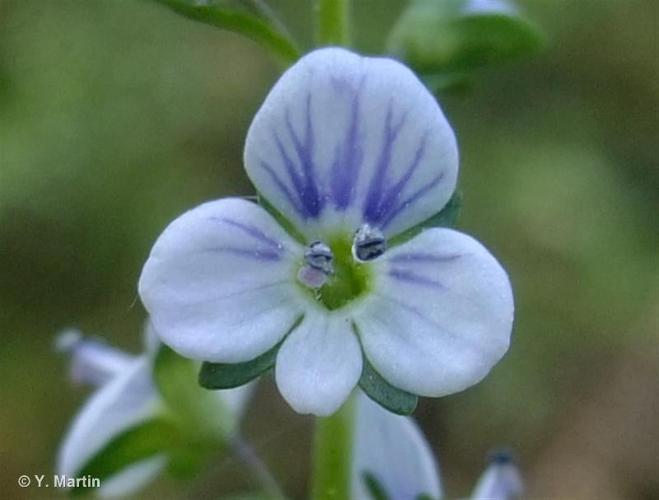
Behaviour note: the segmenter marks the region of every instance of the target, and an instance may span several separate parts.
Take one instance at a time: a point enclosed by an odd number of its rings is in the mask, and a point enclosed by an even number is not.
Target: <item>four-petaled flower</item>
[[[296,412],[328,415],[337,410],[356,386],[365,360],[392,386],[422,396],[441,396],[462,390],[481,380],[508,349],[513,315],[513,298],[506,272],[482,245],[465,234],[446,228],[429,228],[404,242],[394,238],[430,218],[449,202],[457,183],[458,155],[454,134],[436,101],[409,69],[392,59],[363,57],[335,47],[309,53],[285,73],[270,92],[248,131],[244,156],[246,170],[269,210],[244,199],[230,198],[206,203],[180,216],[167,227],[154,246],[140,278],[139,292],[162,341],[185,357],[220,363],[246,363],[279,345],[274,373],[279,390]]]

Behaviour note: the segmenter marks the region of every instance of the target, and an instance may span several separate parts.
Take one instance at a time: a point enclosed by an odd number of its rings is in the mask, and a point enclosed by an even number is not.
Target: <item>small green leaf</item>
[[[161,345],[156,356],[154,367],[154,379],[161,396],[170,412],[180,423],[181,427],[190,433],[192,437],[207,441],[215,440],[217,445],[223,443],[227,435],[233,431],[237,424],[235,417],[231,414],[225,404],[217,396],[202,389],[197,383],[197,375],[199,368],[199,363],[183,358],[165,345]]]
[[[429,228],[438,227],[446,227],[450,228],[455,227],[462,207],[462,193],[456,190],[453,195],[441,211],[422,222],[398,235],[389,240],[388,244],[392,246],[399,245],[409,240],[424,230]]]
[[[384,487],[374,475],[370,471],[366,471],[362,473],[362,479],[367,490],[370,495],[372,500],[390,500],[390,497],[386,491]]]
[[[470,71],[483,66],[507,62],[539,51],[544,44],[543,36],[534,24],[519,14],[511,2],[507,0],[484,0],[477,2],[473,0],[416,0],[405,11],[391,32],[388,42],[389,52],[405,61],[425,77]]]
[[[281,344],[278,344],[272,349],[252,360],[246,362],[231,364],[204,362],[201,367],[198,377],[198,382],[201,387],[212,390],[221,389],[228,389],[241,386],[251,381],[273,367],[275,363],[277,353]]]
[[[255,15],[249,12],[220,5],[195,4],[185,0],[151,0],[157,3],[166,6],[175,12],[190,19],[240,34],[252,40],[273,52],[276,56],[286,64],[292,64],[302,55],[295,42],[291,37],[276,26],[269,20]]]
[[[391,385],[378,373],[375,370],[365,357],[364,359],[363,369],[359,384],[362,390],[373,400],[391,412],[401,415],[409,415],[415,410],[418,400],[417,396],[397,388]]]
[[[162,453],[167,453],[184,445],[185,441],[177,425],[172,421],[163,417],[159,417],[146,421],[131,428],[118,435],[109,442],[80,470],[77,476],[82,477],[89,476],[100,479],[101,483],[106,479],[121,471],[130,465]],[[78,495],[86,492],[89,488],[80,486],[71,491],[73,495]]]

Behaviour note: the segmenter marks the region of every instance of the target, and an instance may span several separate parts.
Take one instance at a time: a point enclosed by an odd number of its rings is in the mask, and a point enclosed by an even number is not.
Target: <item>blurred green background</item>
[[[507,445],[516,451],[528,483],[528,498],[659,499],[659,35],[659,3],[653,0],[529,0],[521,6],[546,32],[549,46],[539,57],[480,72],[470,93],[440,98],[461,142],[461,186],[466,201],[459,226],[485,243],[509,270],[516,296],[517,316],[511,351],[484,382],[462,394],[423,402],[416,414],[438,455],[449,498],[468,494],[492,446]],[[51,474],[59,439],[89,391],[69,385],[66,362],[52,351],[55,332],[72,324],[132,351],[139,351],[144,313],[136,296],[136,280],[154,239],[171,219],[199,202],[227,195],[253,193],[242,167],[242,146],[249,122],[279,72],[266,53],[248,40],[187,20],[146,1],[0,0],[0,496],[4,498],[53,498],[53,492],[16,486],[19,474]],[[309,465],[310,419],[294,414],[277,395],[271,380],[262,381],[244,429],[291,494],[304,499]],[[234,457],[219,458],[194,484],[162,479],[139,498],[212,498],[249,488],[251,480]],[[377,52],[405,2],[401,0],[355,0],[356,46],[364,52]],[[308,1],[271,1],[302,40],[311,40]]]

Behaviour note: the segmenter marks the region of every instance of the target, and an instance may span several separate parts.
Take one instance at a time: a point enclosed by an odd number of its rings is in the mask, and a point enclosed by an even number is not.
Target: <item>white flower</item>
[[[83,406],[72,423],[63,440],[58,453],[56,467],[57,474],[70,478],[79,477],[85,466],[115,438],[143,423],[163,415],[167,409],[154,384],[152,373],[152,364],[157,346],[147,332],[147,348],[145,354],[132,356],[98,341],[83,338],[79,332],[71,331],[59,337],[57,348],[71,353],[71,375],[74,382],[91,384],[99,387]],[[100,490],[93,492],[102,497],[114,497],[128,495],[140,489],[164,470],[168,466],[169,457],[167,453],[162,452],[126,465],[120,471],[102,480]],[[216,392],[218,403],[227,409],[234,418],[238,419],[243,410],[250,392],[250,385],[237,389]]]
[[[360,392],[357,399],[355,437],[352,467],[352,499],[357,500],[370,500],[374,498],[367,485],[367,476],[377,482],[377,486],[388,499],[403,500],[415,500],[422,496],[438,500],[443,496],[438,468],[431,450],[419,428],[411,417],[395,415],[384,409]]]
[[[270,92],[248,131],[245,150],[245,170],[261,195],[276,211],[277,219],[259,205],[236,197],[208,202],[182,215],[168,226],[156,242],[140,276],[139,293],[163,342],[185,357],[219,363],[247,363],[280,343],[274,375],[281,394],[297,412],[330,415],[343,403],[360,379],[364,356],[391,386],[422,396],[441,396],[462,390],[480,381],[508,349],[513,315],[513,295],[505,271],[481,244],[467,235],[445,228],[429,228],[403,244],[393,245],[391,239],[428,219],[446,205],[456,187],[458,156],[454,134],[436,102],[410,70],[392,59],[362,57],[342,49],[328,48],[309,53],[285,73]]]

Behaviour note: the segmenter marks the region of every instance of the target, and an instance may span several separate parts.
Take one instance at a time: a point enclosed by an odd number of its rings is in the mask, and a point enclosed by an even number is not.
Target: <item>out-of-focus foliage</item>
[[[389,52],[407,63],[421,75],[433,89],[441,90],[459,85],[469,78],[469,71],[489,65],[506,62],[536,53],[542,45],[542,37],[538,28],[519,13],[514,3],[508,0],[413,0],[393,28],[387,44]]]
[[[549,45],[542,55],[479,72],[471,95],[441,98],[462,147],[460,188],[465,197],[458,227],[486,243],[509,271],[516,295],[517,318],[511,351],[482,384],[461,394],[437,400],[421,400],[416,413],[439,456],[447,492],[453,496],[467,493],[490,446],[506,443],[517,450],[532,497],[625,498],[658,496],[657,478],[659,435],[655,412],[659,390],[659,218],[658,120],[659,66],[656,27],[659,5],[651,0],[519,1],[521,10],[545,31]],[[173,217],[200,202],[231,194],[254,194],[242,168],[242,148],[248,124],[278,72],[268,55],[252,42],[184,18],[150,2],[0,0],[0,399],[0,482],[4,498],[52,498],[52,491],[17,487],[19,474],[51,474],[58,440],[86,394],[68,385],[65,362],[52,354],[53,333],[67,325],[111,333],[111,341],[139,350],[143,312],[136,300],[136,278],[155,238]],[[309,421],[292,413],[266,381],[258,390],[244,429],[290,492],[303,498],[308,475]],[[143,498],[210,498],[256,488],[235,459],[220,459],[194,483],[160,481]],[[359,49],[372,53],[383,50],[386,37],[407,4],[397,0],[356,0],[354,40]],[[310,11],[297,0],[270,1],[305,47],[310,44]]]

